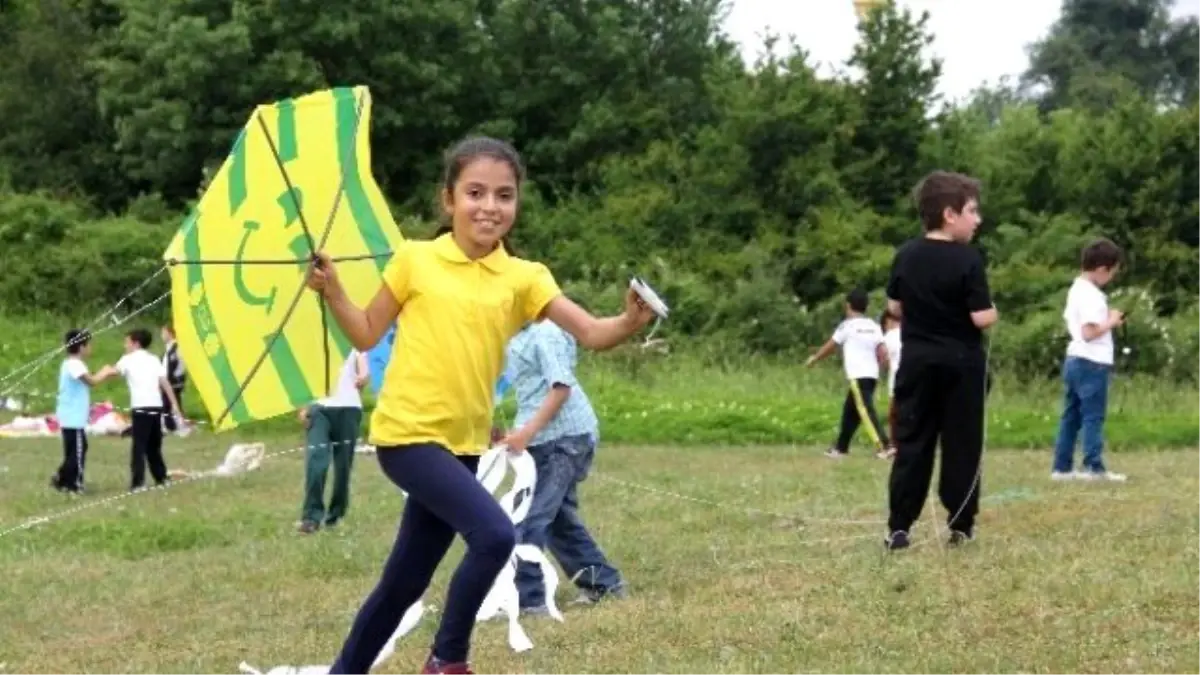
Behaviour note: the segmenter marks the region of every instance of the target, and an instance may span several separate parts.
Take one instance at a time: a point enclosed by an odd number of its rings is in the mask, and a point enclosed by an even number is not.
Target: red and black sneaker
[[[473,675],[473,671],[470,668],[469,664],[465,662],[450,662],[444,661],[430,654],[421,672],[424,675],[435,674],[458,675]]]

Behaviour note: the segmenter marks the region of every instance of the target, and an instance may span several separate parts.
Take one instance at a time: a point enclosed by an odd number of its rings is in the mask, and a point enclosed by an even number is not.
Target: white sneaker
[[[1110,471],[1099,472],[1085,471],[1079,471],[1074,474],[1077,479],[1089,481],[1099,481],[1122,482],[1128,480],[1126,475]]]
[[[1068,481],[1072,480],[1077,476],[1071,472],[1067,472],[1053,471],[1050,478],[1054,481]]]

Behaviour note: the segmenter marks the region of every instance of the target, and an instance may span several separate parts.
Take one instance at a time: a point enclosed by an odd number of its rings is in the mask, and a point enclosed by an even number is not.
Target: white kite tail
[[[485,621],[504,613],[508,620],[508,641],[513,651],[524,652],[533,648],[533,643],[519,622],[520,605],[516,582],[516,571],[520,560],[536,564],[541,568],[545,587],[546,606],[550,615],[561,622],[564,618],[554,600],[559,582],[557,571],[542,551],[535,546],[522,544],[515,547],[509,561],[499,573],[477,614],[477,621]],[[527,452],[513,453],[501,446],[490,450],[481,457],[476,474],[477,478],[489,493],[494,493],[503,480],[510,465],[514,470],[514,486],[498,501],[515,525],[521,523],[528,514],[536,487],[537,472],[534,460]],[[420,599],[405,612],[397,629],[374,660],[373,669],[392,656],[397,640],[410,632],[418,625],[426,609]],[[278,666],[264,673],[243,662],[239,666],[240,671],[249,675],[327,675],[330,665],[293,666]]]
[[[517,545],[509,561],[499,573],[477,614],[477,621],[487,621],[503,613],[508,617],[508,638],[510,646],[514,651],[523,652],[533,648],[533,644],[519,622],[520,606],[516,582],[516,572],[521,559],[539,565],[544,579],[547,608],[551,616],[560,621],[565,620],[553,600],[558,584],[557,572],[539,548],[529,545]],[[513,453],[501,446],[492,449],[482,457],[478,465],[477,478],[489,492],[494,492],[503,480],[510,465],[515,474],[513,486],[498,502],[515,525],[521,523],[528,514],[536,486],[537,471],[535,462],[527,452]]]
[[[395,650],[397,640],[412,631],[418,624],[425,610],[423,602],[418,600],[406,610],[397,629],[381,650],[370,668],[374,669],[392,656]],[[239,671],[248,675],[328,675],[331,665],[326,665],[290,666],[290,665],[277,666],[265,672],[258,670],[243,660],[239,665]]]

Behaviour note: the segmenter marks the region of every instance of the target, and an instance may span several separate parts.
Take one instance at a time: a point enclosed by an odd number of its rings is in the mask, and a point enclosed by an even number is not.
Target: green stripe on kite
[[[271,346],[269,356],[273,366],[283,386],[289,401],[293,406],[298,407],[308,404],[315,398],[305,378],[298,361],[285,336],[281,333]],[[264,337],[264,346],[271,341],[273,333]]]
[[[199,299],[195,303],[189,302],[192,324],[201,347],[208,356],[208,360],[219,383],[226,405],[238,394],[239,384],[233,372],[204,290],[203,265],[187,265],[187,300]],[[197,221],[200,214],[195,210],[184,226],[186,234],[184,241],[185,258],[191,260],[201,259]],[[233,421],[238,424],[251,420],[251,416],[243,398],[238,398],[229,413]],[[215,351],[209,354],[209,345],[215,345]]]
[[[344,359],[348,356],[352,346],[350,342],[337,323],[335,318],[327,305],[324,310],[329,335],[333,338],[336,348],[342,359]]]
[[[295,101],[289,98],[279,102],[277,107],[279,111],[278,122],[278,150],[281,162],[288,162],[298,157],[298,140]]]
[[[230,211],[230,216],[234,215],[245,201],[248,195],[246,173],[247,169],[246,160],[246,147],[245,140],[246,132],[243,127],[236,140],[231,155],[231,162],[229,168],[228,190]]]
[[[270,344],[269,358],[291,404],[297,407],[309,404],[314,397],[294,352],[285,334],[286,326],[280,326],[278,338],[272,342],[273,332],[264,337],[264,346]],[[280,166],[276,169],[282,173],[282,164],[297,159],[298,153],[295,104],[290,98],[278,103],[279,114],[277,131]],[[300,219],[297,204],[301,199],[300,187],[293,187],[290,191],[285,190],[276,201],[284,209],[285,229]],[[297,236],[290,242],[289,247],[298,259],[304,259],[311,253],[306,236]]]
[[[335,88],[332,93],[336,103],[336,128],[338,143],[338,156],[344,178],[344,189],[350,210],[367,251],[373,253],[381,253],[387,250],[388,242],[366,192],[358,165],[355,122],[357,114],[357,101],[353,88]],[[388,259],[378,256],[374,261],[378,271],[382,272],[387,267]]]

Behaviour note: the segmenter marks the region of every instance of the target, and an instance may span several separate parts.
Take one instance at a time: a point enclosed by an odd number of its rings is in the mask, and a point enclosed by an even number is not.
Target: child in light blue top
[[[112,369],[107,367],[92,376],[83,360],[91,354],[91,335],[86,330],[72,329],[65,334],[65,343],[67,356],[61,364],[59,373],[56,406],[56,417],[61,430],[64,454],[59,469],[51,478],[51,486],[60,491],[78,494],[83,491],[87,444],[86,430],[88,425],[90,410],[90,388],[113,374]]]

